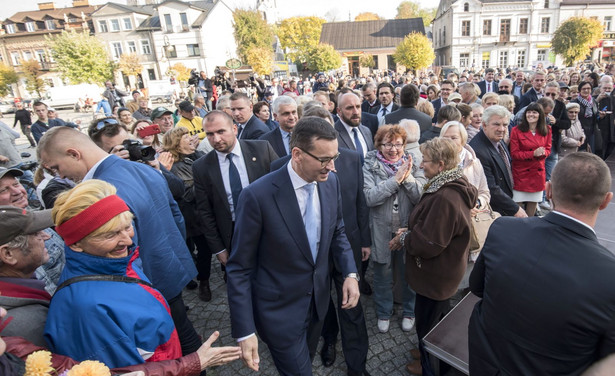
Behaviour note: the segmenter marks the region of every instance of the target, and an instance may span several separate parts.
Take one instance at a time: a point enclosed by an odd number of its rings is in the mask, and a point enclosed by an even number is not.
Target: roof
[[[562,0],[560,4],[565,6],[568,5],[615,5],[615,0]]]
[[[11,21],[15,23],[19,23],[24,22],[25,19],[28,18],[34,21],[42,21],[46,19],[52,19],[63,20],[65,15],[72,15],[80,19],[82,13],[88,16],[96,10],[100,6],[96,6],[73,7],[63,8],[59,8],[51,10],[46,10],[24,11],[15,13],[15,14],[7,19],[7,21]]]
[[[333,45],[336,50],[348,50],[378,48],[394,48],[409,34],[413,32],[425,33],[423,22],[422,18],[380,20],[353,22],[341,22],[327,23],[323,24],[320,42]]]
[[[212,0],[187,1],[173,0],[166,0],[156,6],[161,6],[165,4],[173,2],[182,4],[187,5],[193,8],[201,10],[208,11],[215,5],[216,1]]]
[[[161,25],[160,20],[158,15],[154,15],[154,16],[149,17],[142,22],[137,28],[136,30],[138,30],[160,29]]]
[[[148,15],[153,15],[154,11],[152,7],[148,5],[144,6],[130,6],[123,4],[108,2],[96,10],[93,14],[94,14],[109,6],[123,10],[130,13],[136,13]]]

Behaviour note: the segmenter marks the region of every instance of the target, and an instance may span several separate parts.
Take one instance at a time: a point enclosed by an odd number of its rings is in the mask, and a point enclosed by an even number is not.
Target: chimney
[[[38,3],[39,10],[56,10],[54,2],[44,2],[42,3]]]
[[[89,6],[89,1],[87,0],[73,0],[72,5],[74,7],[84,7]]]

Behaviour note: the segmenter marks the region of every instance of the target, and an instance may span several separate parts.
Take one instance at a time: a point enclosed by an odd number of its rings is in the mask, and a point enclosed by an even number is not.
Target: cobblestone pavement
[[[408,374],[405,368],[406,363],[412,359],[408,351],[417,346],[418,342],[415,330],[408,332],[403,332],[401,328],[401,319],[399,315],[394,315],[391,319],[390,329],[388,333],[379,333],[372,297],[362,296],[361,300],[365,312],[369,341],[369,346],[367,364],[367,370],[372,376],[380,375],[395,376]],[[231,332],[226,290],[226,285],[222,278],[219,262],[212,262],[212,271],[210,281],[212,292],[212,300],[206,304],[198,298],[198,290],[184,290],[183,296],[186,304],[190,309],[188,315],[192,321],[198,333],[205,339],[217,329],[220,333],[220,339],[215,343],[226,346],[234,345],[235,341],[231,336]],[[313,362],[313,374],[321,376],[328,375],[334,376],[345,375],[347,370],[341,348],[341,341],[338,334],[337,349],[337,357],[334,365],[326,368],[322,366],[319,352],[323,343],[322,338],[318,346],[318,351]],[[242,361],[237,361],[208,371],[208,375],[218,376],[245,375],[255,374],[245,367]],[[259,342],[260,374],[267,375],[278,375],[265,343]],[[368,269],[367,279],[371,282],[371,276]]]

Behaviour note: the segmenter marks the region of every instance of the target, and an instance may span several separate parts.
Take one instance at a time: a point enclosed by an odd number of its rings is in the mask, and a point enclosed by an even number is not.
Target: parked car
[[[3,114],[14,113],[16,112],[16,108],[13,102],[5,101],[0,101],[0,112]]]

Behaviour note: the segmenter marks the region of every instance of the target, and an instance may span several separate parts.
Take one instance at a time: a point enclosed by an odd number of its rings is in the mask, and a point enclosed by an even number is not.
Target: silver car
[[[13,103],[6,101],[0,101],[0,112],[3,114],[11,113],[15,113],[16,111],[16,109]]]

